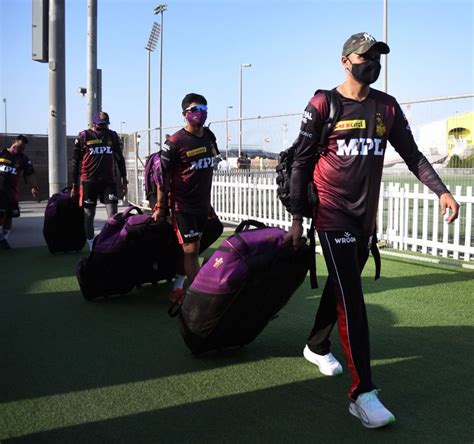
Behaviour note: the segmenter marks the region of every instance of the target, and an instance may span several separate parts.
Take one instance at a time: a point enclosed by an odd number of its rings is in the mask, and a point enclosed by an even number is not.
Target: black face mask
[[[352,68],[351,72],[355,79],[364,84],[368,85],[374,83],[378,79],[381,69],[381,65],[379,61],[373,60],[369,60],[362,63],[356,64],[351,62]]]

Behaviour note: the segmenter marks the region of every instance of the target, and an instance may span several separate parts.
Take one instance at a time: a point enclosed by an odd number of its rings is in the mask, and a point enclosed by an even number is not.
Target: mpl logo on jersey
[[[90,147],[89,150],[89,154],[92,155],[98,155],[109,154],[113,154],[112,147],[110,146],[99,146],[95,147]]]
[[[0,172],[9,173],[7,174],[17,175],[17,169],[14,167],[13,167],[6,165],[0,165]]]
[[[212,168],[216,162],[214,157],[205,157],[198,160],[194,161],[191,162],[190,169],[193,170]]]
[[[336,153],[339,156],[352,155],[350,156],[361,155],[367,155],[371,152],[376,156],[384,156],[384,150],[381,146],[382,139],[374,138],[354,138],[347,140],[343,139],[343,140],[338,139],[337,142],[338,149]]]
[[[338,244],[351,244],[356,242],[356,238],[350,233],[349,232],[345,232],[344,235],[344,237],[338,238],[334,238],[335,243]]]

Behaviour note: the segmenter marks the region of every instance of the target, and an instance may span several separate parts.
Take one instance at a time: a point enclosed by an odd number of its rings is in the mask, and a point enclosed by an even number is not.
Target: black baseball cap
[[[377,41],[373,36],[366,32],[360,32],[353,35],[347,39],[343,46],[342,55],[346,56],[353,53],[360,55],[365,53],[373,48],[377,50],[380,54],[387,54],[391,51],[389,47],[385,42]]]

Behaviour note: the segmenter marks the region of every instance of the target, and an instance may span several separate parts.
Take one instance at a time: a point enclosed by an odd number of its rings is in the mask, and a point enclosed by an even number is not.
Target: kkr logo
[[[112,154],[113,154],[112,148],[109,146],[100,146],[98,147],[93,147],[89,148],[89,154],[92,155]]]
[[[356,242],[356,238],[350,233],[349,232],[345,232],[344,235],[344,237],[340,238],[335,238],[334,240],[336,244],[349,244],[354,243]]]
[[[337,140],[338,149],[336,154],[339,156],[350,155],[367,155],[372,150],[374,155],[379,156],[383,156],[384,152],[383,148],[380,147],[382,140],[377,138],[374,139],[370,138],[353,138],[355,139],[350,139],[348,145],[346,140]]]
[[[213,268],[217,268],[223,264],[224,262],[223,258],[221,257],[217,258],[216,258],[213,265]]]
[[[196,161],[192,161],[191,164],[190,169],[193,170],[197,170],[201,169],[212,168],[214,165],[215,161],[214,157],[206,157],[200,159]]]
[[[8,173],[10,174],[17,175],[17,169],[14,167],[9,166],[5,165],[0,165],[0,172]]]

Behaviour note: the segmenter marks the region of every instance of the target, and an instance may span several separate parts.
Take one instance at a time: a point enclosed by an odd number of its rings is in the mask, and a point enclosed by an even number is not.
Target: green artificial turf
[[[350,379],[335,331],[333,351],[344,363],[344,375],[333,378],[323,377],[301,355],[322,290],[310,290],[308,279],[280,314],[253,343],[242,349],[198,359],[190,354],[181,337],[178,321],[167,316],[167,284],[149,285],[124,297],[103,302],[87,302],[81,297],[74,273],[80,254],[50,255],[44,247],[0,251],[1,288],[0,301],[0,442],[91,443],[99,442],[130,443],[337,443],[341,442],[436,443],[473,441],[473,314],[474,276],[473,271],[383,257],[382,279],[373,281],[374,264],[370,260],[363,277],[370,325],[374,382],[382,389],[381,400],[396,414],[397,422],[392,426],[377,430],[366,430],[347,410]],[[318,256],[319,284],[323,285],[326,273],[322,258]]]

